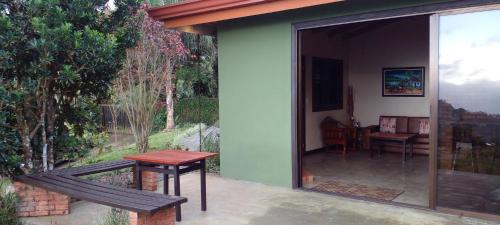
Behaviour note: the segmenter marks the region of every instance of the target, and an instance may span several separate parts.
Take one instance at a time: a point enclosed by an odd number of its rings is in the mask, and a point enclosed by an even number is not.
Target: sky
[[[113,10],[116,8],[114,2],[114,0],[109,0],[107,4],[110,9]]]
[[[460,107],[470,111],[481,111],[494,114],[500,114],[500,10],[494,10],[490,11],[445,16],[442,16],[440,22],[439,59],[440,75],[440,99],[444,99],[456,107]]]

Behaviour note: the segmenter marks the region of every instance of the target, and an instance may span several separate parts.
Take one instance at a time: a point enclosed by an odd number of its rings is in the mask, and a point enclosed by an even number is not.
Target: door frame
[[[499,8],[500,0],[459,0],[451,2],[426,4],[426,5],[392,9],[352,15],[342,16],[317,20],[293,23],[291,28],[291,59],[292,71],[291,78],[292,91],[291,95],[292,117],[292,188],[298,188],[302,187],[302,158],[305,151],[305,103],[304,74],[301,72],[300,35],[299,31],[308,29],[363,22],[423,15],[429,15],[429,54],[429,63],[430,85],[429,94],[431,103],[430,112],[431,131],[430,140],[429,167],[429,209],[437,210],[449,213],[489,219],[493,218],[497,219],[500,218],[495,215],[443,208],[437,207],[437,131],[438,125],[437,121],[438,83],[438,67],[439,16],[443,15],[456,14],[475,11],[484,11],[493,8]]]

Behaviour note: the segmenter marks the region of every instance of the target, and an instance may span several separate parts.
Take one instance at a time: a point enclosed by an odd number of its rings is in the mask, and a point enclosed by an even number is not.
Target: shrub
[[[167,119],[166,115],[166,111],[165,107],[162,107],[162,109],[156,112],[153,121],[153,131],[160,131],[164,129],[165,129],[166,123],[166,119]]]
[[[196,98],[190,98],[178,99],[174,105],[175,109],[175,119],[176,124],[199,123],[203,123],[209,126],[217,122],[219,118],[218,103],[218,98],[198,97]]]
[[[15,194],[13,191],[9,190],[11,186],[9,181],[6,179],[1,179],[0,177],[0,224],[17,225],[22,225],[22,223],[18,217],[16,215],[16,202],[17,202]]]
[[[204,138],[202,142],[202,147],[203,151],[216,153],[219,154],[215,157],[211,158],[208,159],[206,163],[207,169],[208,172],[213,173],[219,173],[220,171],[220,140],[218,130],[218,128],[210,133],[206,136]]]
[[[212,125],[217,122],[219,118],[218,109],[218,98],[198,97],[200,98],[188,98],[178,99],[175,103],[174,108],[175,124],[178,126],[183,126],[189,124],[203,123],[208,125]],[[166,124],[166,110],[165,107],[163,107],[155,113],[153,129],[155,131],[159,131],[164,129]]]

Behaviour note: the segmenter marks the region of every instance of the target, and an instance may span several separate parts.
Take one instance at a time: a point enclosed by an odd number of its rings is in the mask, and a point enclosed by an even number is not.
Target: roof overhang
[[[148,10],[149,15],[155,19],[165,22],[166,28],[173,28],[191,32],[200,32],[204,33],[209,32],[210,26],[205,25],[221,21],[245,17],[265,14],[326,4],[331,3],[339,2],[344,0],[190,0],[185,2],[159,7]]]

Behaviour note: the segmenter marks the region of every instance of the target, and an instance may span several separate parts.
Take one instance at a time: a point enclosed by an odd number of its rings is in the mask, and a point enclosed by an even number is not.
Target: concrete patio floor
[[[329,224],[334,225],[373,225],[377,224],[392,225],[432,225],[436,224],[455,225],[465,224],[470,225],[500,225],[500,222],[487,221],[444,214],[431,211],[405,208],[333,196],[324,194],[271,186],[250,182],[234,180],[208,174],[207,182],[208,212],[200,212],[199,181],[199,173],[192,173],[181,176],[181,195],[189,198],[188,203],[183,204],[182,213],[183,221],[176,224],[185,225],[189,224],[202,225],[278,225],[282,224],[291,225]],[[30,224],[43,225],[95,225],[105,215],[109,207],[82,201],[72,204],[71,214],[65,216],[30,218],[24,220]]]

